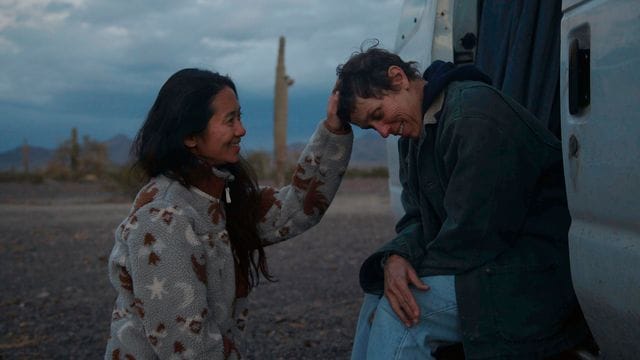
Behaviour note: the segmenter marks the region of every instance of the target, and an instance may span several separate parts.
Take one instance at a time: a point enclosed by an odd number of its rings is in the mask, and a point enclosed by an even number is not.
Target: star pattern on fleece
[[[138,344],[138,339],[145,339],[143,346],[153,348],[159,357],[172,359],[196,358],[202,346],[215,348],[215,358],[239,359],[243,348],[243,330],[247,321],[246,298],[233,297],[234,284],[233,253],[226,230],[224,200],[194,197],[171,179],[160,177],[142,189],[129,216],[116,233],[116,242],[110,258],[110,278],[119,294],[115,304],[122,306],[113,316],[110,340],[107,346],[108,354],[118,358],[128,356]],[[315,224],[333,196],[347,162],[335,164],[329,151],[333,141],[325,141],[327,136],[319,136],[303,153],[292,185],[277,189],[260,190],[260,235],[266,243],[274,243],[290,237]],[[214,285],[216,292],[230,296],[215,296],[207,305],[193,308],[201,290],[206,288],[208,296]],[[164,270],[175,256],[181,263],[179,273]],[[118,270],[131,264],[140,266],[129,274]],[[346,138],[335,141],[345,144],[346,151],[351,149]],[[140,285],[135,294],[140,298],[133,298],[133,282]],[[225,324],[221,329],[216,320],[217,315]],[[208,308],[208,315],[193,310]],[[155,311],[159,307],[166,311]],[[146,326],[139,326],[142,320]]]
[[[154,299],[157,298],[162,301],[162,295],[168,293],[164,288],[164,283],[166,282],[166,278],[160,281],[157,277],[154,277],[153,282],[152,284],[146,286],[146,288],[150,290],[151,291],[151,295],[150,299]]]

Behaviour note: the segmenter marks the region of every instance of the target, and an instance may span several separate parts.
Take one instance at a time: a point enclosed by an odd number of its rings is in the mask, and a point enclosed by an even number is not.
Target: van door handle
[[[573,39],[569,48],[569,111],[571,115],[576,115],[590,104],[590,49],[580,49],[578,39]]]

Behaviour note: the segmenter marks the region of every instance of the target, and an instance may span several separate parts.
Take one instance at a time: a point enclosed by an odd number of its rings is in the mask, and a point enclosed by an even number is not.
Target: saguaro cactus
[[[279,46],[276,70],[275,92],[274,101],[274,154],[275,164],[274,181],[277,186],[282,186],[284,183],[284,177],[287,160],[286,137],[288,109],[288,87],[292,85],[294,81],[286,74],[284,57],[285,51],[285,39],[282,35],[279,39]]]
[[[76,176],[78,172],[79,159],[80,147],[78,140],[78,135],[77,130],[74,126],[71,131],[70,148],[70,168],[72,176]]]

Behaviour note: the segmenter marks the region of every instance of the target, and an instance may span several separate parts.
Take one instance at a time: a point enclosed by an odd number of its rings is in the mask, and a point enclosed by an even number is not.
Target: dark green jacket
[[[589,334],[571,285],[567,240],[570,218],[567,206],[559,141],[524,108],[491,86],[478,82],[452,82],[445,90],[445,98],[437,123],[425,125],[420,140],[404,138],[399,141],[400,180],[403,188],[402,201],[406,213],[396,226],[397,236],[364,262],[360,275],[361,285],[366,292],[383,293],[383,275],[381,263],[392,252],[408,259],[420,276],[454,274],[466,359],[503,358],[521,359],[546,357],[572,347]]]

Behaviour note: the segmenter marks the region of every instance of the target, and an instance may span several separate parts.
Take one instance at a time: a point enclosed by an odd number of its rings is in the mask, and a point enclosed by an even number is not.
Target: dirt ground
[[[116,196],[96,184],[65,184],[48,182],[40,185],[0,184],[0,359],[91,359],[102,358],[108,332],[110,315],[115,293],[108,280],[106,262],[113,243],[113,231],[128,211],[129,205],[122,197]],[[347,179],[320,224],[302,235],[267,249],[269,265],[279,282],[261,284],[251,295],[248,359],[347,359],[349,355],[362,294],[357,281],[359,267],[364,258],[393,234],[393,223],[388,204],[389,198],[385,179]]]

